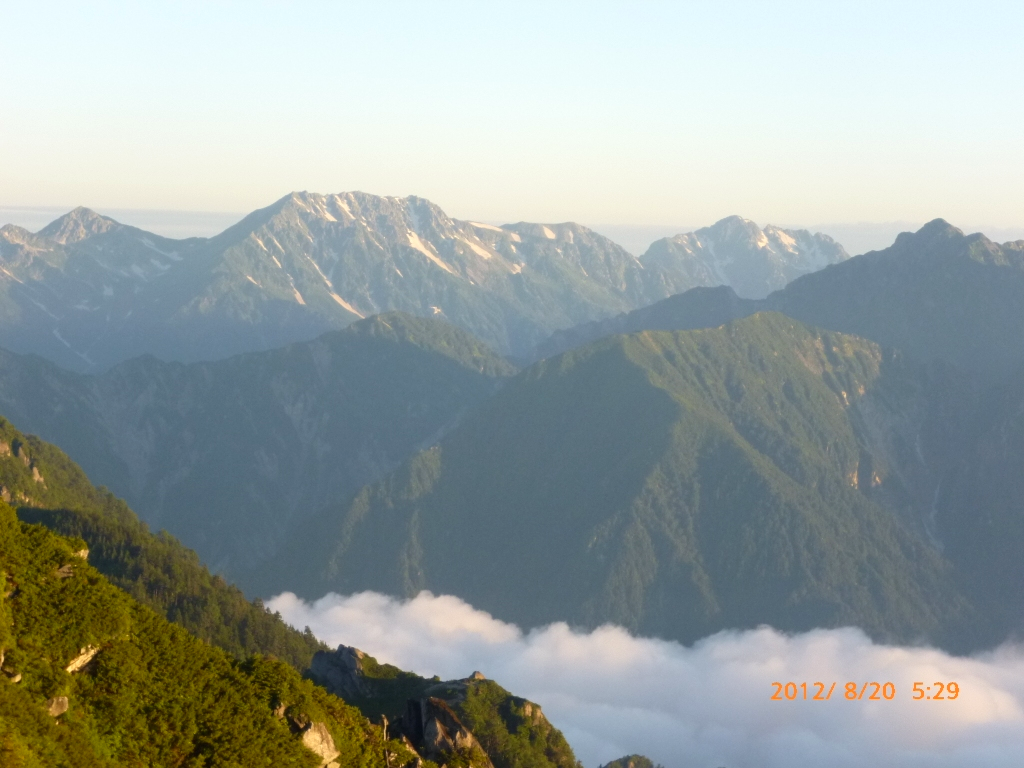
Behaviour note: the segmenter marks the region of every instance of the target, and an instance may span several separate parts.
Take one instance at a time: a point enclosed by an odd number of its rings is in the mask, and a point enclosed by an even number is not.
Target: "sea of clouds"
[[[769,628],[720,632],[688,647],[673,642],[635,637],[613,625],[582,633],[559,623],[525,633],[458,599],[424,592],[409,601],[368,592],[347,596],[330,594],[310,604],[287,592],[267,602],[296,628],[308,626],[326,643],[356,646],[383,661],[426,676],[463,679],[477,669],[515,694],[541,704],[550,721],[561,729],[584,765],[590,768],[626,754],[641,753],[669,768],[779,768],[791,766],[905,768],[995,768],[1024,766],[1024,648],[1010,645],[966,659],[925,647],[900,647],[875,644],[858,629],[819,630],[790,636]],[[771,701],[772,682],[839,682],[830,700]],[[847,701],[842,692],[847,681],[894,682],[897,696],[891,701]],[[914,681],[959,683],[960,693],[955,701],[913,701],[911,688]]]

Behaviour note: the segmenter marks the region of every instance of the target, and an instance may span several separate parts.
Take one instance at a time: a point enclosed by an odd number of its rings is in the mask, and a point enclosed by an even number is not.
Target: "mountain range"
[[[378,315],[308,342],[208,363],[164,363],[151,357],[125,362],[98,376],[69,373],[35,357],[6,353],[0,366],[0,408],[27,427],[65,447],[97,481],[124,495],[150,524],[165,527],[252,594],[376,590],[408,596],[423,588],[456,594],[499,617],[529,626],[566,619],[591,627],[610,620],[640,632],[690,641],[720,628],[769,622],[789,630],[854,623],[885,639],[929,636],[952,647],[975,647],[1016,626],[1010,606],[1024,591],[1024,572],[1013,561],[1018,490],[1008,469],[1017,458],[1013,411],[1021,399],[1012,374],[1021,354],[1011,341],[1024,328],[1021,244],[998,245],[937,220],[882,251],[859,256],[801,277],[764,299],[741,299],[730,287],[696,288],[645,308],[557,333],[534,354],[545,358],[521,372],[440,316]],[[1001,597],[983,585],[1001,573]],[[986,525],[973,511],[984,500]]]
[[[658,329],[669,330],[710,327],[761,311],[776,311],[812,325],[858,335],[904,351],[923,361],[942,360],[983,375],[1010,371],[1024,363],[1024,354],[1018,341],[1024,331],[1024,241],[997,244],[979,233],[968,235],[938,218],[914,233],[901,233],[890,248],[858,256],[803,276],[762,300],[741,299],[729,287],[685,292],[632,312],[557,332],[532,352],[533,359],[544,358],[610,334]]]
[[[122,496],[150,524],[179,536],[216,570],[235,578],[273,553],[277,542],[328,502],[351,495],[451,429],[463,414],[488,398],[515,369],[467,333],[442,321],[392,313],[369,318],[307,342],[207,363],[164,363],[150,356],[125,362],[96,377],[67,371],[39,358],[0,351],[0,411],[27,429],[63,447],[96,481]]]
[[[731,219],[656,243],[639,259],[578,224],[485,224],[457,221],[421,198],[289,195],[212,239],[165,240],[79,208],[36,234],[12,227],[0,229],[0,344],[0,412],[41,439],[0,423],[0,739],[0,761],[14,765],[207,764],[561,766],[574,766],[573,751],[536,705],[478,674],[446,682],[395,669],[354,648],[330,649],[245,597],[291,590],[305,597],[373,590],[405,598],[425,589],[452,595],[524,629],[561,621],[585,628],[612,622],[641,634],[690,643],[719,630],[768,624],[787,631],[855,625],[883,642],[929,642],[960,653],[989,648],[1024,631],[1024,515],[1024,350],[1024,242],[998,244],[935,220],[883,250],[850,258],[828,238]]]
[[[762,229],[753,222],[738,216],[730,216],[709,227],[655,241],[640,258],[644,268],[654,273],[670,295],[696,287],[730,286],[741,296],[753,299],[763,298],[801,275],[819,270],[848,258],[846,251],[828,235],[800,230],[786,230],[770,225]]]
[[[10,224],[0,229],[0,346],[13,352],[38,354],[71,370],[96,373],[146,353],[168,361],[190,362],[219,359],[241,352],[265,350],[346,326],[357,319],[389,311],[441,317],[477,336],[501,355],[523,356],[555,330],[641,307],[695,286],[734,280],[743,295],[760,296],[795,275],[847,257],[841,246],[825,236],[757,226],[736,216],[694,233],[661,242],[640,258],[578,223],[492,225],[453,219],[432,202],[416,197],[380,197],[359,192],[330,195],[293,193],[250,215],[215,237],[171,240],[115,221],[80,207],[35,233]]]

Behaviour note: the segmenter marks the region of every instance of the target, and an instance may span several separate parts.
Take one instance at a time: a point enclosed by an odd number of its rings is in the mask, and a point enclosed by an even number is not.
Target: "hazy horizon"
[[[286,190],[370,190],[398,196],[416,194],[440,203],[451,215],[478,220],[576,221],[637,226],[710,223],[736,212],[761,222],[923,222],[940,215],[950,221],[1020,226],[1024,149],[1016,128],[1024,115],[1024,49],[992,43],[992,32],[1019,27],[1024,8],[1006,3],[805,5],[798,3],[517,4],[515,8],[464,3],[343,5],[319,3],[241,9],[231,4],[78,5],[58,2],[5,7],[10,36],[0,52],[8,108],[0,133],[0,206],[50,207],[72,203],[103,209],[246,211],[265,205]]]

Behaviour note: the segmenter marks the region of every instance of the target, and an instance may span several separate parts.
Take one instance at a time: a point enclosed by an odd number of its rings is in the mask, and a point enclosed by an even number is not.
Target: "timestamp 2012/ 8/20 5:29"
[[[827,684],[822,682],[803,683],[789,682],[784,683],[775,681],[771,683],[773,690],[770,699],[774,701],[794,701],[798,700],[821,701],[833,700],[838,683]],[[872,681],[861,684],[854,682],[847,682],[835,700],[843,699],[853,701],[892,701],[896,699],[897,689],[894,683],[890,682],[881,683]],[[957,699],[960,693],[960,688],[958,682],[935,682],[927,685],[921,681],[915,681],[911,687],[913,701],[952,701]]]

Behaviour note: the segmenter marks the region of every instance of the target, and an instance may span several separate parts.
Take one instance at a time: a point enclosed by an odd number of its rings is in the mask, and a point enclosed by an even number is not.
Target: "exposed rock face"
[[[73,659],[69,663],[65,668],[68,673],[74,673],[80,671],[86,667],[99,652],[99,647],[91,645],[81,649],[79,654]]]
[[[340,754],[325,724],[317,722],[310,725],[302,734],[302,744],[321,758],[321,766],[327,766]]]
[[[578,768],[578,763],[563,735],[547,721],[538,705],[511,694],[479,672],[462,679],[443,681],[436,677],[429,679],[381,662],[355,648],[340,645],[336,651],[317,653],[309,670],[312,681],[345,698],[374,722],[381,722],[389,738],[400,740],[417,756],[407,768],[429,761],[442,765],[484,768],[518,765],[550,765],[556,768]]]
[[[467,684],[487,679],[481,673],[477,672],[467,680],[442,682],[429,680],[410,675],[404,680],[406,695],[410,695],[404,710],[388,728],[389,736],[407,741],[410,748],[424,759],[443,764],[455,755],[476,768],[492,768],[492,763],[470,729],[463,724],[452,707],[464,698]],[[376,676],[377,663],[357,648],[340,645],[336,651],[316,653],[310,667],[309,676],[319,685],[353,703],[391,695],[396,679]],[[369,676],[366,669],[368,663],[373,665]]]
[[[335,652],[319,652],[314,655],[308,673],[316,682],[347,701],[370,695],[369,688],[362,673],[362,660],[366,655],[357,648],[340,645]]]
[[[21,459],[22,463],[27,467],[30,465],[31,461],[24,446],[18,443],[15,443],[13,450],[15,456]]]
[[[660,285],[665,296],[680,293],[694,287],[728,285],[744,298],[761,299],[799,276],[844,260],[848,257],[843,247],[828,236],[803,230],[789,231],[770,225],[761,230],[754,222],[737,216],[729,216],[710,227],[656,241],[641,258],[643,265]]]
[[[48,714],[52,717],[57,717],[65,713],[69,707],[69,701],[67,696],[59,696],[47,700],[46,704]]]
[[[493,765],[472,733],[465,726],[447,703],[435,696],[424,699],[407,701],[406,712],[395,725],[413,743],[424,758],[442,763],[449,754],[458,753],[468,756],[472,765],[478,768],[493,768]]]

